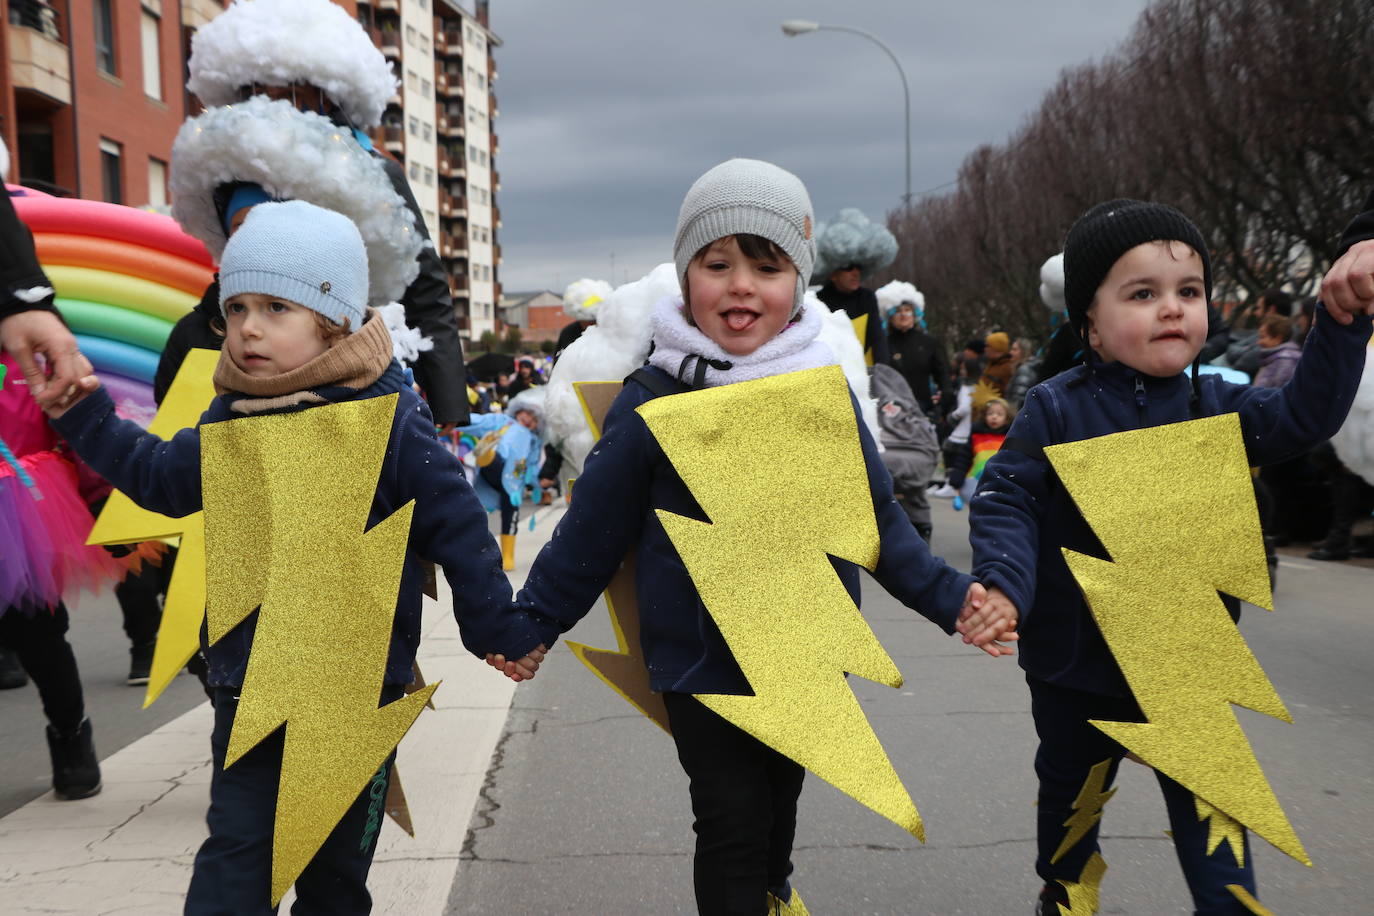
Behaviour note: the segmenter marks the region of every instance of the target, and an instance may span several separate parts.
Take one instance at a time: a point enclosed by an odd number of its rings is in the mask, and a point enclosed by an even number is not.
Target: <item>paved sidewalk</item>
[[[0,819],[0,907],[5,916],[40,914],[180,914],[195,852],[204,838],[210,768],[208,740],[213,716],[206,702],[102,761],[103,791],[91,800],[59,802],[50,793]],[[449,895],[471,817],[494,748],[503,731],[515,685],[468,654],[461,644],[447,588],[441,584],[439,602],[426,599],[419,663],[428,682],[444,681],[434,695],[435,710],[425,710],[400,745],[398,767],[407,796],[416,836],[413,840],[387,818],[369,880],[378,913],[425,914],[441,912]],[[541,509],[534,533],[522,524],[512,582],[518,589],[535,555],[550,536],[563,508]]]

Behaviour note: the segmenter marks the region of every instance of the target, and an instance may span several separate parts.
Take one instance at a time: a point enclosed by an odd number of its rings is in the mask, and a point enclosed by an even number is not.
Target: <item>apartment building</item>
[[[491,85],[497,75],[492,51],[501,40],[488,28],[488,3],[478,0],[470,13],[455,0],[357,0],[357,16],[395,68],[402,85],[388,106],[374,140],[404,164],[431,237],[446,268],[461,333],[469,341],[479,340],[483,332],[496,329],[498,319],[500,246],[497,240],[500,218],[495,196],[500,184],[495,165],[497,138],[491,127],[498,111]]]
[[[141,206],[166,207],[168,161],[173,140],[192,103],[184,88],[184,59],[191,32],[223,9],[223,0],[0,0],[0,26],[5,34],[0,46],[0,131],[11,152],[12,166],[6,180],[61,194]]]

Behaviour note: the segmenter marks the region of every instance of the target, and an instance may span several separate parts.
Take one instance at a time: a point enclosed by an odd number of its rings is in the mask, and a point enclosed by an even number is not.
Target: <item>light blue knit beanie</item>
[[[351,333],[363,325],[369,285],[366,249],[356,226],[344,215],[298,200],[275,203],[264,203],[254,206],[226,246],[220,265],[220,305],[223,314],[225,301],[241,293],[268,295],[302,305],[340,324],[347,317]]]

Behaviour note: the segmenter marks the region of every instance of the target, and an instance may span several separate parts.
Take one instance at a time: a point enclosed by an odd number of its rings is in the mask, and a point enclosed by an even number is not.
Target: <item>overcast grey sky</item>
[[[778,25],[791,17],[865,29],[883,38],[901,61],[911,86],[913,193],[951,183],[963,158],[980,143],[1001,142],[1022,123],[1064,67],[1103,57],[1126,38],[1147,0],[847,0],[491,0],[491,26],[505,44],[496,50],[499,154],[503,287],[510,291],[562,288],[582,275],[624,283],[669,259],[678,204],[695,177],[732,155],[767,159],[793,171],[806,183],[821,222],[844,206],[857,206],[878,220],[899,203],[904,187],[902,93],[896,68],[875,44],[857,35],[825,31],[788,39]]]

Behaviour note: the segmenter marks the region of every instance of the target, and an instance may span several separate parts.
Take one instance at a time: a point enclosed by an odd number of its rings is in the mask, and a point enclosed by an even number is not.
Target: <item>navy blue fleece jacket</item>
[[[547,644],[582,618],[596,602],[631,547],[636,547],[636,581],[642,646],[654,691],[748,695],[749,687],[654,510],[659,509],[704,521],[709,521],[635,409],[655,395],[632,378],[607,413],[604,430],[575,485],[571,507],[536,560],[516,603],[543,627],[541,634]],[[872,575],[893,595],[951,633],[971,579],[933,556],[893,497],[891,480],[862,419],[858,427],[881,543],[878,565]],[[845,561],[831,561],[855,604],[859,602],[859,567]],[[648,368],[671,386],[671,377],[656,368]]]
[[[424,559],[442,567],[452,589],[454,610],[465,646],[478,657],[494,650],[518,659],[539,643],[531,626],[510,613],[511,587],[501,568],[499,550],[488,530],[486,514],[464,476],[460,463],[437,442],[429,408],[406,384],[400,364],[394,361],[376,381],[363,390],[339,387],[313,389],[330,403],[396,394],[399,398],[375,497],[368,519],[369,529],[414,499],[414,507],[384,683],[403,686],[413,679],[412,665],[420,636]],[[177,518],[202,509],[199,425],[243,418],[230,408],[242,395],[228,394],[215,398],[195,429],[183,430],[165,441],[116,416],[113,403],[103,388],[77,404],[54,424],[86,463],[142,507]],[[239,686],[243,680],[257,618],[256,612],[205,651],[212,685]],[[320,405],[299,405],[276,412],[312,409]]]
[[[1105,695],[1129,696],[1128,688],[1096,625],[1060,550],[1066,548],[1106,559],[1105,552],[1044,457],[1035,454],[1036,448],[1207,416],[1238,412],[1250,464],[1256,466],[1282,461],[1309,449],[1335,434],[1347,414],[1360,379],[1371,327],[1370,317],[1361,316],[1342,327],[1319,306],[1316,322],[1292,379],[1281,388],[1257,388],[1232,384],[1211,373],[1200,378],[1200,400],[1196,414],[1190,409],[1191,383],[1187,373],[1163,379],[1142,374],[1121,363],[1073,368],[1033,388],[1010,430],[1007,441],[1025,447],[1005,447],[989,461],[969,509],[975,577],[1004,591],[1021,613],[1019,653],[1021,667],[1034,677],[1067,687]],[[1180,475],[1206,474],[1207,468],[1179,467]]]

